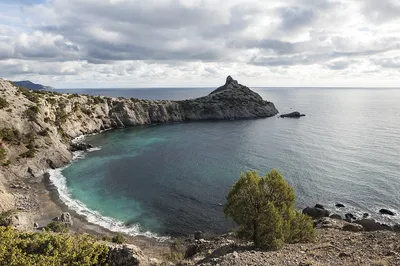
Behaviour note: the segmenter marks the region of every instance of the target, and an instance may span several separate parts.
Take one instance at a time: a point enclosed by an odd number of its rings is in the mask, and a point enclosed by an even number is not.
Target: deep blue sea
[[[282,119],[275,117],[248,121],[196,122],[144,126],[104,132],[97,135],[86,137],[86,141],[97,147],[90,152],[78,154],[72,164],[62,169],[51,171],[51,179],[57,187],[61,198],[70,208],[87,217],[90,222],[96,223],[115,231],[121,231],[132,234],[156,235],[185,234],[198,230],[220,233],[232,228],[232,223],[224,218],[222,205],[230,188],[243,171],[256,170],[262,175],[276,167],[295,189],[298,209],[320,203],[334,212],[342,214],[350,212],[360,217],[366,211],[374,218],[387,223],[400,222],[400,216],[390,217],[378,215],[379,208],[388,208],[400,214],[400,89],[322,88],[252,88],[265,99],[273,102],[281,113],[297,110],[308,115],[300,119]],[[63,92],[151,99],[184,99],[204,96],[214,88],[149,88],[143,89],[62,90]],[[343,210],[335,209],[335,202],[347,205]]]

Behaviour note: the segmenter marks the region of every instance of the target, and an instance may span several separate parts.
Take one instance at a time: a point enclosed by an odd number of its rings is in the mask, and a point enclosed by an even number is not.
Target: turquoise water
[[[274,118],[244,121],[214,122],[199,122],[146,126],[106,132],[86,138],[88,142],[101,148],[88,153],[63,170],[58,178],[66,181],[61,197],[70,207],[87,216],[90,221],[117,230],[126,230],[130,233],[151,232],[160,235],[191,233],[196,230],[224,232],[233,225],[223,217],[222,206],[229,189],[242,171],[257,170],[261,175],[274,168],[279,169],[296,191],[298,208],[321,203],[337,213],[351,212],[358,215],[368,211],[375,219],[386,222],[400,222],[399,215],[391,218],[377,214],[379,208],[388,208],[400,213],[400,136],[400,90],[387,89],[318,89],[269,88],[256,90],[266,99],[273,101],[281,113],[298,110],[308,115],[299,120]],[[346,204],[345,210],[336,210],[333,205],[338,202]],[[138,97],[133,90],[124,93],[131,93],[130,97]]]

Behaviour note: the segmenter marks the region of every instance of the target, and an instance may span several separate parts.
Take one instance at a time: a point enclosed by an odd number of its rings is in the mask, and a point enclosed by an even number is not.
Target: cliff
[[[40,177],[46,169],[59,167],[69,162],[72,158],[69,144],[72,139],[80,135],[92,133],[107,129],[147,124],[201,120],[227,120],[260,118],[273,116],[278,113],[273,103],[263,100],[261,96],[229,77],[225,85],[208,95],[197,99],[181,101],[158,101],[118,98],[71,94],[62,94],[51,91],[33,91],[23,88],[14,86],[11,82],[0,79],[0,162],[3,166],[0,172],[0,211],[12,208],[17,208],[28,211],[32,206],[27,205],[27,196],[16,191],[7,189],[11,183],[19,181],[25,182],[27,178]]]

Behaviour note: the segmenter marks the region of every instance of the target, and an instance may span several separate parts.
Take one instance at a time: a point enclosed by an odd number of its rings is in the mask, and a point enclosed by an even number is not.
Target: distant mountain
[[[49,86],[45,86],[40,84],[36,84],[28,80],[24,81],[16,81],[12,82],[15,86],[24,87],[33,90],[54,90],[54,88]]]

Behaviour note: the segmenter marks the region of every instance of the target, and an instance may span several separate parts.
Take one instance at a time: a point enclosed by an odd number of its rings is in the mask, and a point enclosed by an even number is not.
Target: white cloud
[[[400,5],[394,1],[356,0],[290,0],[284,1],[240,0],[95,0],[50,0],[36,5],[10,4],[0,4],[0,69],[6,79],[32,78],[36,81],[59,87],[85,86],[216,86],[224,80],[224,76],[231,74],[245,84],[261,86],[312,86],[357,85],[362,86],[386,83],[392,86],[400,86],[390,78],[399,73],[400,29]]]

